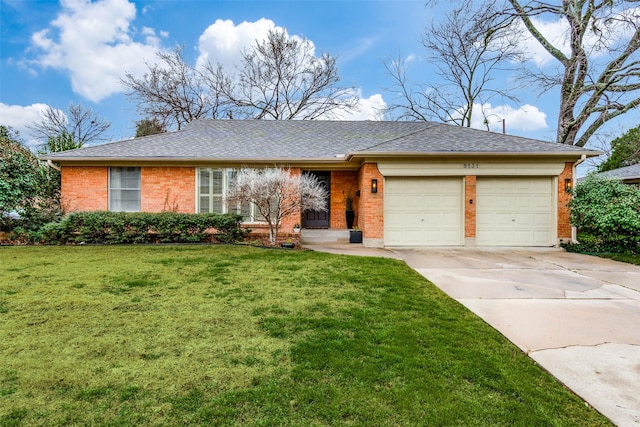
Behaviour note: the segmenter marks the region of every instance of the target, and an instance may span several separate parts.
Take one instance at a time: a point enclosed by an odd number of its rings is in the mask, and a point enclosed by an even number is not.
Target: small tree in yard
[[[615,251],[619,250],[637,252],[640,241],[640,190],[632,186],[623,184],[619,179],[598,177],[594,175],[589,175],[586,180],[576,186],[573,199],[569,204],[571,211],[571,222],[582,232],[592,235],[598,242],[596,250]]]
[[[270,243],[275,245],[282,220],[288,216],[310,210],[326,211],[326,200],[328,196],[327,190],[312,176],[306,175],[293,175],[289,169],[269,168],[262,169],[248,168],[243,168],[236,175],[227,198],[227,204],[231,207],[246,203],[253,203],[259,216],[268,223],[270,235]]]

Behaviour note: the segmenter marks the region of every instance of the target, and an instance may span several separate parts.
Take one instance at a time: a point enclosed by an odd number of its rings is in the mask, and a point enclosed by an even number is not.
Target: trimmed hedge
[[[154,213],[136,213],[98,211],[94,212],[82,212],[69,214],[59,222],[49,223],[29,235],[34,243],[55,244],[138,244],[161,243],[196,243],[210,241],[211,234],[206,230],[215,229],[213,236],[217,241],[228,243],[243,240],[250,230],[241,228],[240,224],[242,217],[236,214],[187,214],[170,212]]]

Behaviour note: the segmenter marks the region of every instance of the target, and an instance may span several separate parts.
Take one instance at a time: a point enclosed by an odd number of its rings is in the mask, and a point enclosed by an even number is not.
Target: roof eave
[[[599,151],[589,150],[581,150],[579,151],[543,152],[539,151],[525,152],[497,152],[473,151],[463,152],[459,151],[451,152],[384,152],[364,151],[348,153],[345,158],[349,161],[354,158],[385,158],[426,157],[509,157],[520,156],[547,157],[580,158],[583,154],[587,157],[596,157],[604,153]]]
[[[306,166],[323,165],[337,169],[350,168],[357,168],[360,163],[350,161],[342,156],[307,158],[302,157],[288,158],[231,158],[209,157],[112,157],[108,156],[102,157],[91,156],[87,157],[59,157],[43,156],[39,158],[44,161],[49,161],[60,164],[63,166],[112,165],[164,165],[197,166],[216,164],[249,165],[279,165]]]

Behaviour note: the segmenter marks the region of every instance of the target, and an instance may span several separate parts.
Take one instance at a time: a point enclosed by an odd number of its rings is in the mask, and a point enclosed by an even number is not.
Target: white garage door
[[[476,217],[476,244],[486,246],[553,246],[554,217],[553,200],[554,182],[552,177],[492,178],[478,177],[476,191],[477,206]]]
[[[384,208],[384,241],[386,246],[457,246],[463,244],[463,180],[459,177],[450,178],[446,177],[387,177],[385,181]]]

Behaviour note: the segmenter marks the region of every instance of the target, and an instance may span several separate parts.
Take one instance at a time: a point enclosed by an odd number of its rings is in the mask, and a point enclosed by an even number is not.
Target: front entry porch
[[[350,231],[346,229],[305,229],[303,228],[300,233],[300,243],[303,245],[326,244],[349,244]]]

